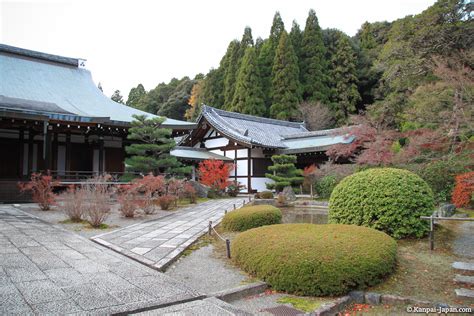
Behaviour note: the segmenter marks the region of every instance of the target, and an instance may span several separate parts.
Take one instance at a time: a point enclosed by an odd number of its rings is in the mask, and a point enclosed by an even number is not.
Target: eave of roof
[[[207,151],[206,149],[190,147],[182,146],[177,146],[171,151],[171,155],[185,160],[192,160],[199,161],[212,159],[217,160],[229,161],[233,161],[233,159],[217,154]]]

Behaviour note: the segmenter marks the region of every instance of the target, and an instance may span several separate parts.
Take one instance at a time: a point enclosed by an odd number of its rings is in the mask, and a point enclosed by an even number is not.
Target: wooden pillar
[[[71,152],[71,133],[69,132],[67,132],[66,137],[66,150],[65,167],[66,175],[70,170],[71,172],[71,157],[72,159]]]
[[[54,132],[53,135],[52,149],[51,151],[52,155],[51,160],[51,169],[56,170],[58,169],[58,133]]]
[[[43,140],[43,157],[45,164],[45,171],[50,170],[51,170],[51,155],[51,133],[49,130],[48,126],[48,122],[44,121]]]
[[[99,135],[99,167],[98,165],[99,174],[101,174],[105,171],[104,168],[104,139],[102,135]]]
[[[247,183],[248,193],[250,194],[252,190],[251,183],[252,172],[251,171],[251,159],[252,155],[251,154],[251,148],[249,148],[248,151],[248,164],[247,179]]]
[[[19,159],[18,170],[18,174],[20,178],[23,178],[23,173],[24,155],[24,130],[22,127],[19,132]]]
[[[28,146],[28,166],[27,175],[29,176],[31,172],[32,174],[33,164],[33,151],[34,139],[35,133],[34,135],[33,129],[29,129]]]

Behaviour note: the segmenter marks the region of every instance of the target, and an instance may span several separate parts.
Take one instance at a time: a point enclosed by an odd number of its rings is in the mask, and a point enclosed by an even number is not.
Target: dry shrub
[[[197,203],[197,194],[196,190],[192,184],[188,182],[186,182],[184,186],[185,197],[186,197],[189,199],[190,203],[194,204]]]
[[[142,207],[144,204],[142,199],[140,199],[135,189],[131,185],[127,185],[121,187],[118,193],[117,199],[119,203],[119,212],[125,217],[129,218],[133,218],[136,214],[137,210]]]
[[[68,190],[60,195],[60,197],[63,201],[63,210],[70,220],[74,222],[81,222],[85,214],[86,195],[86,191],[81,188],[74,188],[72,185]]]
[[[144,198],[141,208],[145,214],[153,214],[155,211],[155,202],[158,196],[166,192],[166,182],[164,176],[154,176],[150,174],[140,179],[136,179],[133,181],[131,190],[135,190],[136,192],[141,194]]]
[[[54,181],[48,170],[48,172],[46,175],[39,173],[32,173],[30,182],[24,183],[19,183],[18,185],[21,192],[27,191],[32,193],[32,197],[34,202],[38,203],[41,210],[46,211],[50,209],[55,202],[56,196],[53,192],[53,188],[59,183]]]
[[[111,210],[110,199],[112,192],[109,185],[110,176],[106,175],[93,178],[80,188],[85,191],[86,198],[85,209],[89,222],[91,226],[96,228],[101,226],[108,216]]]
[[[157,198],[157,201],[159,205],[162,210],[169,210],[172,204],[176,202],[177,198],[174,196],[168,195],[164,195]]]

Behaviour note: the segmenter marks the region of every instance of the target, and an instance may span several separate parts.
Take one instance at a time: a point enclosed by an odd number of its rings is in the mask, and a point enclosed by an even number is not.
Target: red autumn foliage
[[[25,192],[28,191],[32,193],[32,197],[34,202],[38,203],[40,208],[44,211],[49,210],[56,200],[56,196],[53,192],[53,188],[59,184],[56,180],[55,182],[49,172],[45,175],[38,173],[32,173],[30,182],[24,183],[18,183],[21,192]]]
[[[206,160],[198,164],[200,165],[198,169],[200,180],[199,178],[200,183],[208,186],[212,189],[216,191],[223,191],[227,188],[230,183],[228,180],[230,173],[235,167],[231,164],[225,163],[221,160]]]
[[[472,171],[456,176],[455,181],[455,186],[452,195],[452,201],[458,208],[471,206],[472,201],[471,201],[474,191],[474,171]]]

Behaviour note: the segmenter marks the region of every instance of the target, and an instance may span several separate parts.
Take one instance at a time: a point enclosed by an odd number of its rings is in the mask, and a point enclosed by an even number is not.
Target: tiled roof
[[[287,147],[281,141],[284,137],[281,135],[307,132],[303,122],[291,122],[259,117],[231,112],[225,111],[204,105],[202,109],[201,116],[205,118],[212,126],[222,134],[249,145],[255,145],[260,147],[277,148],[283,148]]]
[[[43,114],[52,118],[60,115],[65,118],[76,116],[75,120],[83,120],[80,118],[102,118],[107,121],[126,124],[134,119],[132,115],[136,114],[154,117],[154,115],[127,106],[113,101],[102,93],[93,82],[91,74],[88,70],[78,67],[78,59],[64,57],[42,53],[0,44],[0,108],[27,113]],[[194,123],[171,119],[167,119],[163,125],[173,128],[189,129],[195,127]]]
[[[223,135],[248,145],[275,149],[280,153],[296,153],[320,151],[325,151],[331,146],[335,144],[352,142],[353,138],[346,135],[347,130],[343,128],[322,130],[318,131],[308,131],[303,122],[291,122],[259,117],[221,110],[208,106],[204,105],[200,116],[198,122],[203,118],[216,130]]]

